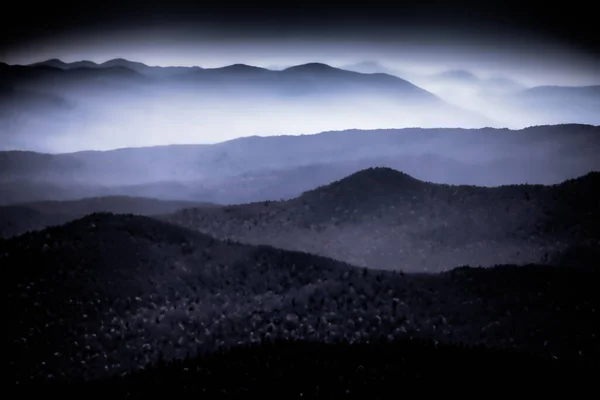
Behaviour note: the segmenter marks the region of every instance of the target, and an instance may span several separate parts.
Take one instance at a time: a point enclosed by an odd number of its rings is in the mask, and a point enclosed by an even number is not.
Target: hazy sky
[[[375,7],[377,2],[369,1],[370,8],[303,2],[303,8],[265,8],[256,3],[254,8],[208,8],[177,0],[68,2],[59,0],[33,7],[26,2],[18,2],[13,13],[3,12],[0,36],[0,61],[23,64],[54,58],[70,61],[85,59],[100,62],[120,57],[157,65],[196,65],[214,67],[234,63],[244,63],[263,66],[286,65],[317,61],[338,65],[374,59],[389,67],[424,72],[434,72],[449,68],[464,68],[480,73],[509,75],[527,84],[600,84],[600,48],[590,3],[569,1],[568,5],[548,2],[540,9],[522,1],[516,2],[495,0],[474,2],[458,1],[395,1],[396,8]]]

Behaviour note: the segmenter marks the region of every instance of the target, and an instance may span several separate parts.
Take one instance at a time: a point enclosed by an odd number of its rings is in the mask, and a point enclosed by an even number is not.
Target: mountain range
[[[413,81],[384,73],[361,73],[333,67],[318,62],[289,67],[278,71],[241,64],[218,68],[182,67],[153,67],[123,59],[114,59],[100,64],[84,61],[73,63],[52,60],[27,66],[0,64],[0,124],[3,147],[55,152],[74,151],[109,145],[113,148],[160,144],[167,131],[173,140],[169,144],[203,141],[217,142],[252,132],[263,135],[275,135],[285,133],[311,133],[330,130],[414,127],[516,127],[560,123],[598,124],[596,109],[598,94],[585,88],[564,87],[550,105],[544,96],[529,96],[525,103],[521,91],[530,89],[510,84],[506,78],[491,78],[485,85],[506,88],[478,99],[462,102],[462,97],[427,84],[439,82],[440,77]],[[448,71],[443,77],[456,80],[457,71]],[[463,78],[458,80],[462,89],[469,90]],[[291,125],[297,132],[288,131]]]
[[[503,77],[483,78],[465,69],[408,77],[370,62],[339,69],[319,62],[272,70],[239,63],[221,68],[155,67],[119,58],[102,63],[51,60],[26,66],[0,64],[0,172],[0,263],[5,273],[5,378],[9,383],[63,396],[72,388],[87,396],[159,396],[158,384],[172,396],[178,391],[204,395],[310,396],[331,398],[359,394],[373,397],[407,388],[402,382],[488,382],[488,387],[513,381],[586,379],[598,370],[598,263],[600,259],[600,130],[598,123],[598,87],[525,87]]]
[[[169,69],[145,66],[125,60],[114,60],[92,67],[72,66],[52,60],[46,63],[30,66],[15,66],[3,65],[0,69],[0,83],[5,101],[0,120],[3,146],[11,148],[31,148],[30,144],[35,143],[37,148],[66,149],[65,143],[80,143],[74,149],[89,149],[91,141],[102,143],[113,142],[113,147],[126,147],[119,144],[148,143],[148,137],[162,137],[167,132],[179,142],[196,142],[199,135],[211,138],[213,142],[246,134],[251,131],[278,135],[286,131],[291,120],[298,132],[315,132],[332,129],[371,128],[386,126],[474,126],[491,125],[489,119],[444,102],[434,95],[402,79],[384,74],[362,74],[315,63],[296,66],[277,71],[240,64],[217,68],[183,68]]]
[[[425,182],[393,169],[380,167],[362,170],[335,182],[304,192],[298,197],[283,201],[266,201],[228,206],[124,197],[111,197],[84,199],[76,201],[49,201],[0,207],[0,218],[3,236],[8,237],[62,223],[96,212],[113,212],[125,214],[152,215],[162,220],[218,238],[321,255],[363,267],[410,271],[438,271],[461,265],[482,265],[535,263],[588,265],[594,263],[600,246],[600,233],[594,223],[600,216],[599,173],[595,172],[553,186],[533,185],[512,185],[489,188],[463,185],[448,185]]]
[[[593,222],[600,218],[600,174],[596,172],[552,186],[532,185],[514,185],[491,188],[445,185],[424,182],[389,168],[370,168],[353,174],[343,179],[307,192],[291,200],[276,202],[263,202],[222,207],[185,209],[168,216],[166,220],[222,239],[227,238],[253,244],[266,244],[281,248],[322,255],[360,266],[379,269],[399,269],[411,271],[438,271],[452,266],[537,263],[567,263],[566,257],[576,249],[586,252],[591,264],[597,259],[600,246],[600,232]]]
[[[597,361],[595,316],[600,234],[596,221],[600,218],[600,176],[597,171],[554,185],[514,185],[495,187],[435,184],[389,168],[366,168],[288,200],[232,205],[223,205],[124,197],[87,198],[74,201],[46,201],[0,207],[0,225],[6,238],[0,238],[0,263],[6,271],[7,350],[5,354],[9,383],[89,382],[115,388],[104,379],[140,382],[150,379],[156,371],[175,386],[191,369],[215,377],[220,368],[206,364],[210,359],[228,368],[248,364],[231,355],[243,349],[266,349],[280,355],[291,343],[333,346],[319,350],[342,349],[339,357],[351,357],[350,344],[374,351],[373,343],[385,344],[386,352],[403,345],[404,360],[417,368],[416,359],[441,362],[444,348],[455,349],[453,360],[471,357],[465,346],[508,351],[524,362],[524,351],[556,373],[551,360],[559,360],[565,371],[581,371],[587,377]],[[50,155],[11,153],[2,163],[4,172],[16,172],[15,155],[70,169]],[[552,141],[564,134],[564,126],[517,134],[521,144],[538,142],[540,136]],[[311,176],[329,167],[307,166],[302,176]],[[492,356],[477,361],[500,369]],[[235,373],[229,391],[237,390],[240,375]],[[38,165],[24,163],[32,168],[22,173],[39,173]],[[423,341],[436,350],[431,355],[419,344]],[[262,356],[256,351],[253,365],[263,365]],[[579,127],[574,132],[584,132],[595,127]]]
[[[527,88],[523,85],[514,80],[504,76],[496,75],[485,78],[481,77],[470,71],[462,69],[451,69],[436,73],[430,73],[410,71],[404,71],[388,68],[375,61],[365,61],[346,65],[342,68],[363,73],[384,73],[405,78],[421,86],[431,88],[435,91],[441,85],[443,89],[450,89],[475,90],[478,94],[508,93]]]
[[[445,184],[491,186],[521,183],[554,184],[600,169],[600,140],[599,127],[582,125],[534,126],[523,130],[491,129],[423,129],[357,130],[324,132],[316,135],[247,137],[209,145],[176,145],[56,154],[15,151],[0,152],[0,205],[51,200],[74,200],[87,197],[120,196],[149,197],[165,200],[180,200],[230,204],[269,200],[289,199],[315,187],[327,184],[363,169],[377,166],[394,168],[422,180]]]
[[[388,68],[374,61],[366,61],[344,66],[344,68],[363,73],[384,73],[405,78],[419,86],[437,95],[445,101],[487,116],[496,121],[502,121],[505,127],[518,127],[541,124],[580,123],[599,125],[600,120],[596,111],[600,106],[599,86],[538,86],[530,87],[506,76],[498,74],[484,77],[465,69],[451,69],[436,73],[400,71]]]
[[[238,346],[294,339],[333,343],[338,341],[364,343],[377,340],[424,339],[527,351],[571,361],[593,360],[597,327],[591,323],[596,308],[593,298],[597,284],[596,268],[554,266],[500,266],[492,269],[460,268],[440,274],[412,274],[364,269],[310,254],[220,240],[148,217],[100,213],[0,242],[0,257],[3,268],[12,272],[6,276],[6,317],[12,322],[4,329],[9,347],[5,357],[9,382],[73,381],[125,375],[165,361],[172,361]]]

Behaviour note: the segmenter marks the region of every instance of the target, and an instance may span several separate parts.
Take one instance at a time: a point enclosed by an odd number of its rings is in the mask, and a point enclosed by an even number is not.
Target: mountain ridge
[[[71,152],[57,153],[48,153],[39,151],[18,149],[10,150],[0,150],[0,154],[5,153],[23,153],[58,156],[82,153],[104,153],[116,151],[121,151],[141,149],[155,149],[181,147],[192,147],[219,146],[227,143],[254,140],[273,140],[289,138],[289,139],[300,140],[306,138],[330,135],[336,135],[355,132],[365,133],[374,132],[419,132],[428,131],[432,132],[451,131],[461,131],[465,132],[480,131],[492,131],[503,132],[510,131],[514,132],[529,131],[533,131],[545,128],[559,129],[562,128],[583,128],[588,129],[592,128],[597,129],[600,125],[585,123],[559,123],[557,124],[538,124],[519,129],[514,129],[499,127],[469,128],[428,128],[416,127],[398,128],[346,129],[330,130],[312,133],[268,135],[254,135],[244,136],[214,143],[182,143],[158,145],[122,147],[104,150],[83,150]]]
[[[0,204],[45,200],[60,200],[109,195],[127,195],[176,200],[198,200],[226,204],[296,197],[304,191],[335,181],[362,169],[378,166],[395,168],[420,179],[437,183],[468,184],[490,187],[514,183],[554,184],[600,168],[596,155],[600,150],[600,126],[582,125],[534,126],[523,130],[495,129],[397,129],[332,131],[311,135],[293,135],[244,137],[213,144],[139,147],[105,151],[90,151],[55,154],[12,150],[0,153]],[[148,175],[148,165],[153,165],[152,173]]]
[[[53,59],[41,62],[25,65],[28,67],[46,67],[65,70],[76,69],[81,69],[71,67],[77,63],[91,63],[89,69],[118,68],[124,68],[143,73],[143,70],[176,68],[198,73],[225,72],[237,73],[244,72],[250,72],[254,73],[263,72],[279,73],[284,75],[307,74],[345,74],[350,76],[369,75],[375,75],[391,82],[401,81],[407,83],[416,88],[422,89],[406,80],[390,74],[384,73],[369,74],[337,68],[324,63],[306,63],[286,68],[280,71],[244,64],[237,63],[221,67],[209,68],[171,66],[161,67],[149,66],[143,63],[118,58],[109,60],[99,64],[85,61],[80,61],[73,63],[66,63],[58,59]]]
[[[206,209],[187,209],[160,218],[220,238],[226,237],[253,244],[267,244],[282,248],[322,255],[360,266],[375,268],[415,268],[419,271],[436,271],[445,265],[487,265],[494,263],[563,262],[570,248],[587,248],[588,263],[593,261],[595,243],[600,243],[600,232],[590,221],[600,217],[597,205],[600,201],[600,173],[595,172],[555,185],[509,185],[490,188],[465,185],[449,185],[424,182],[389,168],[370,168],[288,200],[259,202]]]
[[[462,268],[442,274],[407,274],[364,269],[327,258],[265,246],[247,246],[231,240],[223,241],[148,217],[96,213],[63,225],[0,241],[0,257],[3,267],[15,272],[7,275],[7,316],[12,322],[5,331],[12,350],[8,352],[9,380],[62,381],[108,377],[138,371],[162,360],[176,360],[238,345],[255,344],[274,339],[364,343],[381,339],[411,338],[487,345],[492,347],[525,350],[572,360],[591,356],[597,330],[586,323],[593,314],[593,270],[538,265],[500,266],[484,270]]]

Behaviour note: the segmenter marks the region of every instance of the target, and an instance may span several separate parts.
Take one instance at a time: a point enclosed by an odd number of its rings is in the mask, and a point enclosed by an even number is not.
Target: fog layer
[[[312,63],[275,71],[239,64],[217,69],[187,68],[155,68],[125,60],[113,60],[100,65],[89,62],[70,64],[52,60],[44,63],[26,67],[2,65],[0,71],[0,148],[40,151],[52,153],[185,143],[214,143],[242,136],[314,133],[330,130],[417,127],[429,128],[444,127],[480,128],[488,126],[518,128],[542,124],[569,123],[600,124],[600,87],[538,87],[530,89],[508,79],[496,78],[481,80],[468,72],[455,71],[429,76],[409,74],[421,87],[399,77],[381,73],[366,74],[334,68],[324,64]]]
[[[356,128],[365,129],[420,126],[480,127],[493,124],[488,118],[446,103],[432,94],[402,79],[383,74],[369,75],[336,69],[322,64],[308,64],[278,72],[242,65],[210,70],[188,69],[173,75],[158,77],[151,73],[141,73],[125,67],[59,69],[50,67],[4,67],[2,71],[5,79],[4,102],[2,109],[2,146],[6,149],[22,149],[49,152],[64,152],[93,149],[100,150],[124,147],[187,143],[213,143],[241,136],[313,133],[321,131]]]

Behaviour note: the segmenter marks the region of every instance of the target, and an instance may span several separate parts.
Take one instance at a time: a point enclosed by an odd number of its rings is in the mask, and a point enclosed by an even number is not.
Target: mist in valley
[[[292,8],[218,8],[148,1],[142,5],[127,1],[94,5],[46,3],[11,14],[12,23],[0,25],[0,266],[5,271],[7,311],[5,377],[9,383],[35,388],[50,382],[80,383],[54,387],[60,397],[68,391],[112,397],[181,392],[196,394],[328,398],[352,395],[377,399],[415,382],[475,382],[493,386],[557,382],[580,388],[598,369],[597,287],[600,244],[600,70],[592,13],[583,7],[545,4],[543,12],[519,2],[511,12],[504,3],[442,4],[401,3],[400,8],[312,5]]]
[[[3,108],[3,147],[55,153],[172,144],[213,143],[242,136],[316,133],[329,130],[413,127],[480,127],[493,125],[493,121],[481,115],[444,103],[435,96],[401,79],[383,75],[370,76],[309,64],[302,69],[277,72],[248,67],[218,70],[187,71],[174,77],[158,78],[132,72],[112,75],[94,75],[72,78],[73,69],[45,77],[35,85],[26,82],[13,84],[13,104]]]
[[[466,70],[451,70],[435,74],[406,73],[407,77],[388,69],[377,62],[367,70],[384,72],[362,73],[332,67],[319,63],[308,63],[276,71],[240,64],[217,68],[151,67],[120,58],[103,64],[82,67],[80,63],[59,63],[52,60],[26,67],[3,65],[1,75],[4,89],[0,93],[0,116],[2,148],[54,153],[174,144],[216,143],[242,136],[261,136],[311,134],[333,130],[403,128],[479,128],[488,127],[522,129],[528,126],[573,123],[598,125],[599,86],[525,86],[507,77],[497,76],[482,78]]]
[[[287,198],[366,167],[389,166],[430,182],[491,186],[522,183],[554,184],[598,168],[597,153],[599,146],[596,122],[599,97],[597,87],[524,87],[506,78],[482,78],[463,70],[410,77],[422,86],[390,74],[355,72],[312,62],[276,71],[240,64],[219,68],[152,67],[120,58],[104,63],[64,63],[56,59],[27,66],[3,65],[1,69],[3,86],[0,118],[3,148],[28,152],[2,152],[0,177],[4,186],[3,202],[43,200],[34,193],[49,185],[58,188],[47,194],[53,200],[72,199],[94,195],[127,195],[228,203]],[[314,166],[332,172],[317,174],[296,173],[295,184],[271,185],[269,179],[280,180],[295,173],[293,169]],[[254,179],[254,194],[249,192],[248,178]],[[378,62],[370,64],[371,70],[384,69]]]

